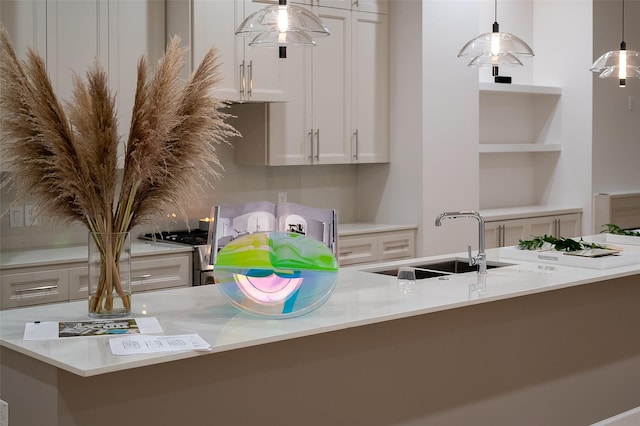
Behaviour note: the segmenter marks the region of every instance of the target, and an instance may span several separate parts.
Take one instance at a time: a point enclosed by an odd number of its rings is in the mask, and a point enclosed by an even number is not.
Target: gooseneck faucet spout
[[[479,245],[477,257],[472,257],[471,252],[471,245],[468,246],[469,260],[469,265],[472,266],[478,265],[478,273],[483,274],[487,274],[487,268],[485,248],[485,224],[484,219],[479,212],[473,211],[461,211],[457,212],[445,212],[441,213],[436,217],[435,224],[437,226],[441,226],[442,219],[453,219],[463,217],[477,218],[479,226],[479,239],[478,237]]]

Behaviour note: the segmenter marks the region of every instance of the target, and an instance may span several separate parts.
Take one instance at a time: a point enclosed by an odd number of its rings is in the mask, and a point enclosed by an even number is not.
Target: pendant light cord
[[[622,40],[624,43],[625,36],[624,38],[625,32],[625,18],[624,20],[625,14],[625,4],[624,0],[622,0]]]
[[[495,0],[494,3],[494,22],[497,22],[497,0]]]

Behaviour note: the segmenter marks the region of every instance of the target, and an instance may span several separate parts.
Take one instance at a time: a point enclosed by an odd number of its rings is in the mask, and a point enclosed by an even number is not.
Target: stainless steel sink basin
[[[448,275],[477,271],[479,266],[470,266],[467,260],[456,259],[437,261],[426,263],[420,263],[406,266],[415,267],[416,279],[421,279],[437,277]],[[397,276],[398,268],[377,271],[373,270],[369,272],[393,276]],[[497,268],[512,265],[507,263],[491,262],[487,262],[487,269]]]

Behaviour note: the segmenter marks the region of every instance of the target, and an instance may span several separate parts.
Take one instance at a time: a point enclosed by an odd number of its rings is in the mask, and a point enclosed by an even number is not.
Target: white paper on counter
[[[109,343],[112,353],[116,355],[149,354],[154,353],[178,351],[199,350],[210,350],[212,346],[208,343],[197,334],[189,334],[185,335],[159,336],[131,335],[109,339]]]
[[[99,320],[73,321],[49,322],[34,322],[26,323],[23,338],[25,340],[36,340],[57,339],[63,337],[72,337],[66,335],[60,336],[61,329],[60,325],[68,326],[77,324],[79,330],[83,329],[87,330],[95,326],[100,324],[134,320],[138,329],[135,331],[144,334],[162,333],[163,331],[156,317],[142,317],[140,318],[134,318]],[[80,330],[76,336],[89,335],[95,335],[100,333],[83,334]],[[103,333],[108,335],[114,333]]]

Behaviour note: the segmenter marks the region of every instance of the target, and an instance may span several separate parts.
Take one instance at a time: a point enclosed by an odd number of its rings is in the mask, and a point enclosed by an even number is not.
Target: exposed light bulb
[[[621,50],[619,56],[618,73],[619,81],[619,85],[620,87],[624,87],[626,86],[627,68],[627,54],[626,50]]]
[[[277,20],[278,28],[279,32],[286,32],[288,29],[288,17],[287,6],[285,5],[279,5],[278,10],[278,15]]]
[[[493,32],[491,36],[491,54],[495,57],[497,57],[500,51],[500,38],[499,33],[495,32]]]

